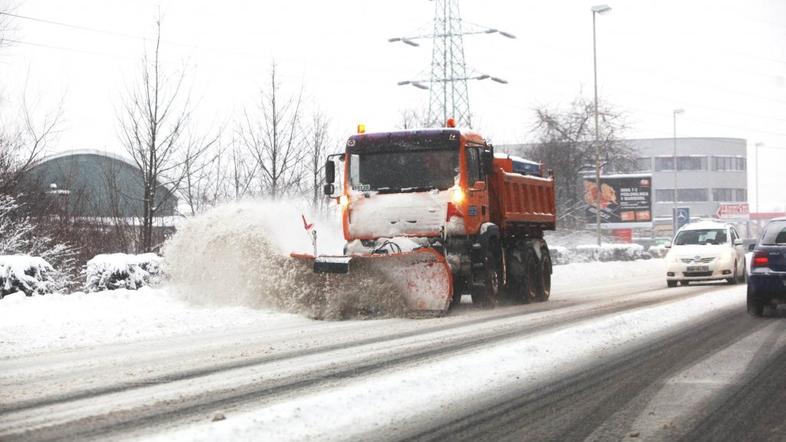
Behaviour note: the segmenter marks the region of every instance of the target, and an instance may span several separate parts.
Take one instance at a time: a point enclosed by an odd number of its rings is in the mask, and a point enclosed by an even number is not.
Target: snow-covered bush
[[[57,286],[55,279],[57,273],[47,261],[39,257],[33,257],[26,255],[0,255],[0,299],[7,295],[18,292],[22,292],[29,297],[35,294],[42,295],[48,293],[52,293]]]
[[[667,254],[668,250],[665,245],[654,245],[649,247],[648,252],[652,257],[663,258]]]
[[[6,256],[13,255],[27,255],[41,258],[53,268],[51,275],[54,291],[60,291],[74,286],[79,272],[76,262],[77,249],[70,245],[58,242],[47,236],[36,231],[36,227],[22,209],[21,205],[11,196],[0,194],[0,255]]]
[[[569,255],[569,251],[566,247],[560,246],[553,246],[549,245],[549,251],[552,262],[552,264],[557,265],[561,265],[570,263]]]
[[[630,261],[640,259],[650,259],[651,255],[644,250],[643,246],[636,244],[604,244],[600,246],[594,245],[580,245],[574,248],[574,253],[578,261]]]
[[[85,287],[86,291],[92,292],[125,288],[134,290],[145,286],[158,284],[162,276],[162,258],[154,253],[136,255],[118,253],[114,254],[99,254],[87,262],[85,273],[86,280]]]

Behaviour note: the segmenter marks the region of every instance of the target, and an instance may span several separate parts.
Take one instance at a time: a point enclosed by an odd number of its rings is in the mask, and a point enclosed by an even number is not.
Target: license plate
[[[687,272],[704,272],[709,271],[709,266],[687,266]]]

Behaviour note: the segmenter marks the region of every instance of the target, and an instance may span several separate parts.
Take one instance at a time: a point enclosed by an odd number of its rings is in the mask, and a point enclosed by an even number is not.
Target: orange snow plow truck
[[[342,256],[291,255],[312,265],[314,272],[323,274],[325,285],[333,278],[383,279],[402,295],[410,311],[442,315],[465,294],[470,294],[473,302],[491,308],[503,297],[521,303],[546,301],[550,295],[552,263],[542,232],[554,229],[556,221],[554,177],[541,164],[494,152],[494,148],[480,134],[452,127],[367,134],[360,125],[358,134],[349,137],[344,153],[329,156],[325,169],[325,195],[336,199],[341,209],[344,236],[347,242]],[[341,179],[337,182],[336,165],[340,165]]]

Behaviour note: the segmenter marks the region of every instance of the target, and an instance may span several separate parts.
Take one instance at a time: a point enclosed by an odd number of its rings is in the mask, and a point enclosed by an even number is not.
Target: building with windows
[[[714,216],[720,204],[729,203],[747,203],[747,177],[746,140],[735,138],[708,138],[677,138],[631,139],[625,141],[637,154],[637,172],[652,173],[653,197],[653,213],[658,230],[671,229],[672,207],[690,207],[691,217],[705,218]]]
[[[627,167],[621,170],[614,170],[613,166],[604,168],[603,174],[636,172],[652,174],[653,197],[652,208],[655,225],[654,236],[670,236],[672,227],[672,208],[677,207],[688,207],[692,218],[705,218],[714,217],[721,203],[747,203],[747,177],[746,140],[737,138],[696,137],[691,138],[657,138],[620,140],[634,151],[636,158],[634,170]],[[498,145],[497,150],[525,156],[532,144]],[[593,164],[588,164],[588,170],[594,170]]]

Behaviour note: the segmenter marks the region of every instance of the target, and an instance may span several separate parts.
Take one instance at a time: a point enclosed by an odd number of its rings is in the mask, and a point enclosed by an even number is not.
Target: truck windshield
[[[396,192],[419,191],[434,189],[444,190],[451,187],[455,184],[458,173],[458,149],[437,149],[419,150],[411,149],[402,151],[383,151],[361,152],[350,155],[350,171],[351,185],[354,190],[365,191]]]
[[[687,245],[710,244],[714,245],[725,244],[727,241],[727,235],[724,229],[700,229],[695,230],[686,230],[678,233],[674,241],[674,245]]]

